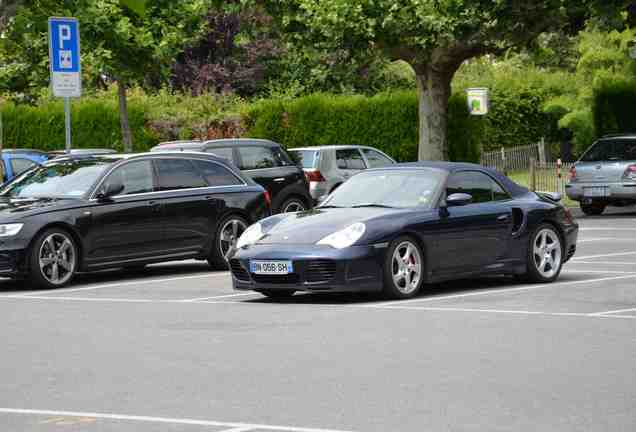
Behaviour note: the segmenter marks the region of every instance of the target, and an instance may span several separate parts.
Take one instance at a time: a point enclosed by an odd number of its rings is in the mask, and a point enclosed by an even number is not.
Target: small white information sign
[[[486,115],[489,110],[489,97],[487,88],[470,88],[466,90],[467,94],[468,105],[469,113],[472,115]]]

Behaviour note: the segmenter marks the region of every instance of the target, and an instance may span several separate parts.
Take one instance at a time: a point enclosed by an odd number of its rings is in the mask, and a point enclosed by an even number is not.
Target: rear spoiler
[[[536,194],[542,197],[547,198],[552,201],[556,202],[560,202],[562,200],[562,196],[561,194],[557,192],[537,191]]]

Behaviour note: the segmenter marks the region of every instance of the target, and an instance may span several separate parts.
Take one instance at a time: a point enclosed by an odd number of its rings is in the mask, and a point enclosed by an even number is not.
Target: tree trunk
[[[448,112],[448,104],[451,93],[451,83],[454,73],[439,70],[434,66],[427,66],[415,68],[418,92],[419,114],[419,141],[418,160],[448,160],[449,152],[447,138]]]
[[[130,128],[128,115],[127,104],[127,92],[126,83],[118,79],[118,92],[119,106],[120,122],[122,134],[123,142],[124,152],[128,153],[132,153],[133,149],[132,136]]]

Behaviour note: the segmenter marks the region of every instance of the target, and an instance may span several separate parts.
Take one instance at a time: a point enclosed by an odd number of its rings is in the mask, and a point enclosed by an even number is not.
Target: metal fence
[[[562,163],[558,160],[554,162],[546,150],[546,144],[543,140],[537,144],[507,148],[502,148],[496,151],[482,153],[481,164],[495,169],[508,175],[516,182],[525,186],[534,191],[545,191],[565,193],[565,186],[572,163]]]
[[[573,165],[572,163],[562,163],[557,162],[537,163],[531,160],[530,167],[528,171],[528,184],[526,186],[533,191],[543,191],[558,192],[565,195],[565,184],[567,183],[569,171]]]
[[[503,172],[524,170],[528,170],[530,166],[530,161],[534,160],[544,164],[548,162],[548,158],[546,154],[546,146],[543,140],[536,144],[506,148],[502,147],[499,151],[484,152],[481,157],[481,164],[485,166],[491,167]]]

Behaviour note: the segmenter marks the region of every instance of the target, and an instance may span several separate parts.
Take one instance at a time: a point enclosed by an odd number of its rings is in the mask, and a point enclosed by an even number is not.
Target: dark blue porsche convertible
[[[250,226],[241,236],[230,264],[235,290],[256,290],[269,297],[286,297],[297,291],[326,292],[383,292],[391,298],[409,298],[417,295],[426,283],[491,274],[509,274],[538,284],[557,280],[563,265],[575,254],[578,228],[568,209],[561,204],[558,194],[532,193],[495,171],[473,164],[432,162],[394,165],[357,174],[331,194],[318,208],[308,211],[275,215]]]

